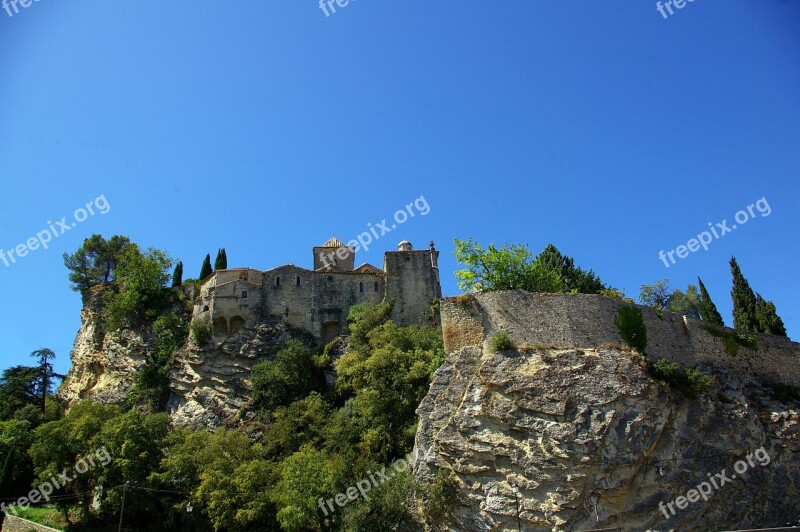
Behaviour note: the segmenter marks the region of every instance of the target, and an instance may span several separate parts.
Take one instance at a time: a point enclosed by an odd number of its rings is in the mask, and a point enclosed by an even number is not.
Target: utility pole
[[[118,532],[122,531],[123,516],[124,512],[125,500],[128,487],[128,482],[126,481],[123,487],[123,493],[121,505],[120,518],[118,530]]]

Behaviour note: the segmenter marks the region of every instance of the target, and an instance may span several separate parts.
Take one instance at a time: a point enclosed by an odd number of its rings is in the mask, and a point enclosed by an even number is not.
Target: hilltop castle
[[[193,311],[193,318],[209,317],[215,337],[233,334],[263,317],[278,318],[295,327],[305,329],[325,344],[343,331],[350,307],[359,303],[375,303],[393,300],[392,320],[401,325],[417,323],[421,320],[433,301],[441,297],[438,263],[439,253],[432,242],[427,250],[415,250],[409,241],[399,243],[397,251],[385,252],[383,270],[367,263],[355,267],[355,248],[346,245],[334,237],[321,246],[313,248],[313,271],[290,264],[263,271],[248,268],[219,270],[203,281]]]

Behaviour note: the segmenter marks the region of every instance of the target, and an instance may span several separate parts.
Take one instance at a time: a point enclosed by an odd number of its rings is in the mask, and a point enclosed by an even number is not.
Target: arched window
[[[375,282],[374,285],[374,290],[375,292],[379,292],[379,286],[378,282]]]
[[[301,287],[301,279],[299,275],[296,278],[296,287]]]
[[[275,280],[275,285],[276,287],[280,287],[280,283],[281,281],[279,275]]]
[[[362,293],[364,292],[364,284],[365,283],[361,282],[359,284],[359,292]]]

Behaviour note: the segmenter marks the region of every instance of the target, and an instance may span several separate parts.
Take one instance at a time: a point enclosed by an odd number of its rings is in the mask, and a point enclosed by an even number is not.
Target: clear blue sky
[[[419,246],[437,242],[444,293],[457,294],[453,238],[472,237],[483,243],[528,243],[536,252],[550,242],[634,297],[642,284],[668,277],[681,288],[701,275],[727,322],[731,322],[728,258],[735,254],[754,289],[775,302],[792,336],[800,336],[798,210],[800,152],[800,2],[696,0],[665,20],[652,1],[542,2],[452,2],[356,0],[327,18],[315,1],[231,2],[119,2],[40,0],[11,17],[0,9],[0,248],[8,250],[92,200],[103,194],[111,206],[8,267],[0,263],[4,300],[0,310],[0,367],[29,362],[28,353],[43,346],[56,350],[61,372],[79,324],[80,296],[69,289],[61,253],[74,251],[91,233],[124,234],[142,245],[160,247],[185,263],[187,277],[197,275],[204,255],[226,246],[231,267],[268,268],[289,262],[310,267],[312,247],[335,235],[346,241],[422,195],[431,207],[384,237],[356,259],[381,265],[382,253],[406,238]],[[773,213],[754,219],[667,269],[657,256],[727,218],[765,196]]]

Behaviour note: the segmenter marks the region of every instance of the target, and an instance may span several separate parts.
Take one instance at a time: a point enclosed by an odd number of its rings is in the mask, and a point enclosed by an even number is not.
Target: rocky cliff
[[[290,327],[280,320],[270,320],[253,327],[246,327],[231,336],[223,334],[212,337],[206,345],[199,347],[192,339],[180,350],[170,375],[169,385],[170,393],[167,409],[175,423],[186,426],[212,428],[226,422],[233,422],[250,400],[250,374],[253,366],[257,363],[274,357],[290,338],[300,338],[310,344],[313,340],[308,334]]]
[[[102,326],[103,290],[98,287],[88,292],[81,313],[81,326],[78,332],[70,355],[71,366],[56,395],[62,401],[70,405],[82,399],[89,399],[108,404],[124,404],[128,394],[134,384],[136,374],[145,363],[148,354],[152,349],[152,340],[138,331],[126,330],[114,335],[106,334]]]
[[[420,420],[415,449],[417,478],[427,482],[440,467],[453,471],[459,494],[452,515],[440,524],[446,530],[583,530],[607,528],[630,530],[715,530],[778,525],[800,518],[800,444],[797,406],[772,399],[778,382],[795,382],[797,362],[779,375],[772,369],[800,355],[797,343],[759,336],[758,351],[742,350],[735,357],[726,352],[721,340],[679,316],[645,313],[651,358],[671,357],[714,378],[710,392],[691,398],[650,376],[646,358],[624,347],[613,321],[620,302],[592,296],[539,295],[511,292],[443,300],[442,316],[448,360],[436,373],[428,395],[418,409]],[[517,348],[492,353],[490,338],[499,331],[505,331]]]

